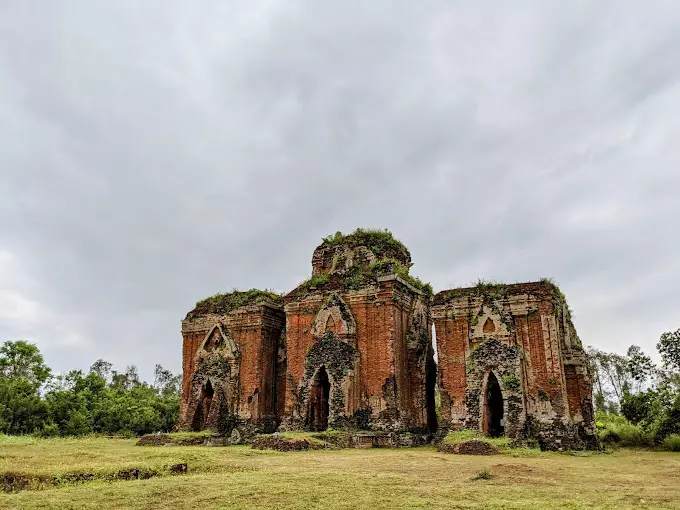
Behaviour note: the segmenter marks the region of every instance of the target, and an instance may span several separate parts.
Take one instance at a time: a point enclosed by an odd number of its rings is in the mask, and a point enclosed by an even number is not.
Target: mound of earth
[[[324,449],[324,445],[314,443],[306,439],[300,440],[288,439],[278,436],[268,435],[266,436],[260,436],[254,439],[252,443],[252,448],[263,450],[274,450],[283,452],[294,451],[317,450]]]
[[[485,441],[477,439],[472,439],[467,441],[451,444],[440,444],[437,449],[441,452],[448,453],[470,455],[489,455],[500,454],[500,449]]]
[[[211,436],[199,436],[178,438],[167,434],[149,434],[141,437],[136,444],[138,446],[188,446],[205,445],[210,440],[215,438]]]
[[[170,475],[182,475],[188,472],[187,463],[180,463],[161,468],[135,467],[109,472],[70,472],[54,476],[26,474],[11,472],[0,473],[0,491],[9,493],[27,490],[37,490],[46,488],[80,484],[98,480],[109,481],[132,480],[144,480],[155,477]]]
[[[325,442],[330,444],[337,448],[354,448],[354,440],[352,434],[336,434],[320,433],[312,436],[314,438]]]

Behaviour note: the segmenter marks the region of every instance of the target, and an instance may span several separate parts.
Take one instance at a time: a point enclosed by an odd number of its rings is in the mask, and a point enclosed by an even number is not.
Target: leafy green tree
[[[40,397],[34,383],[22,377],[12,378],[0,377],[0,432],[7,434],[22,434],[31,433],[42,427],[47,418],[47,407],[45,403]]]
[[[44,363],[44,359],[36,345],[23,340],[16,341],[6,341],[0,348],[0,377],[3,377],[14,380],[19,378],[23,378],[37,387],[44,383],[49,377],[51,373],[50,368]]]
[[[659,341],[656,346],[666,367],[672,370],[680,371],[680,329],[673,332],[666,332],[662,334]]]
[[[102,431],[111,433],[124,432],[130,432],[137,435],[169,430],[163,419],[163,415],[157,402],[158,397],[154,389],[146,384],[142,384],[128,391],[121,387],[110,388],[103,406],[98,425]]]
[[[48,378],[51,370],[45,365],[44,360],[37,346],[22,340],[17,341],[6,341],[0,348],[0,431],[9,434],[20,434],[32,432],[44,424],[47,414],[47,409],[45,403],[40,397],[38,389]]]
[[[100,358],[94,362],[91,366],[89,372],[97,375],[103,379],[108,382],[110,380],[113,364]]]
[[[94,418],[93,409],[102,397],[102,393],[105,389],[105,380],[93,373],[84,376],[83,371],[75,370],[59,378],[61,382],[46,393],[45,398],[48,407],[50,423],[56,425],[60,435],[79,435],[93,432]]]
[[[656,367],[651,358],[643,352],[639,346],[635,345],[631,345],[627,352],[627,365],[632,378],[638,385],[638,391],[640,391],[642,386],[653,377],[656,371]]]
[[[180,394],[182,379],[181,374],[175,375],[170,370],[166,369],[160,364],[156,364],[154,373],[155,377],[154,382],[154,386],[159,395],[165,395]]]
[[[126,367],[125,372],[120,373],[114,370],[112,372],[112,377],[111,386],[125,390],[131,390],[141,384],[137,367],[134,364]]]
[[[600,403],[599,409],[610,411],[620,407],[624,394],[630,391],[634,380],[628,357],[617,354],[600,351],[591,347],[587,351],[590,359],[589,361],[591,370],[594,374],[596,385],[596,392],[595,401]]]
[[[142,434],[173,429],[178,421],[181,378],[158,364],[155,368],[154,386],[140,381],[139,372],[134,365],[128,366],[125,371],[120,373],[113,370],[112,364],[102,359],[96,360],[86,375],[78,369],[51,377],[51,370],[45,364],[39,349],[33,344],[23,341],[7,341],[0,348],[0,433],[21,434],[36,432],[43,436],[61,435],[72,436],[94,432]],[[42,386],[45,393],[42,399],[39,390]]]
[[[621,414],[629,420],[632,424],[637,424],[648,419],[652,404],[657,397],[658,396],[656,391],[650,389],[645,392],[635,393],[628,393],[624,395],[621,405]]]

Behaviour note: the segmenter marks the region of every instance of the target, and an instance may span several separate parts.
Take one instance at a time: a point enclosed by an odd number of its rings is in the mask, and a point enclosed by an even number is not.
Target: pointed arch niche
[[[224,412],[235,413],[238,394],[240,359],[238,347],[229,333],[224,330],[220,324],[216,324],[205,336],[195,356],[195,368],[191,382],[191,396],[189,400],[187,410],[192,430],[216,429],[220,426],[219,421]]]
[[[356,324],[352,314],[347,304],[335,293],[326,302],[318,313],[313,323],[311,332],[313,337],[318,339],[328,332],[335,333],[341,339],[354,341],[356,337]]]

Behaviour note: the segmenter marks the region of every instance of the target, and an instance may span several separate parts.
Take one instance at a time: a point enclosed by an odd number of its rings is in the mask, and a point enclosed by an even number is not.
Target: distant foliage
[[[23,434],[30,433],[41,427],[47,417],[47,407],[44,401],[40,398],[36,386],[28,380],[23,378],[16,378],[0,377],[0,432],[8,434]]]
[[[647,447],[653,444],[652,437],[641,427],[630,423],[625,417],[598,412],[596,416],[596,423],[598,430],[600,441],[604,444],[612,444],[621,446],[636,447]]]
[[[663,444],[663,449],[669,451],[680,452],[680,434],[673,434],[664,439]]]
[[[663,333],[660,338],[657,348],[666,367],[676,371],[680,371],[680,329],[676,330],[677,331]]]
[[[44,383],[49,377],[51,373],[50,368],[45,365],[43,356],[36,345],[23,340],[17,341],[6,341],[0,348],[0,376],[6,378],[14,380],[19,379],[23,379],[34,385],[38,386]]]
[[[625,355],[603,352],[592,348],[588,348],[589,366],[594,382],[594,398],[597,410],[597,418],[601,441],[630,446],[644,446],[653,445],[666,448],[674,444],[675,439],[666,439],[680,434],[680,367],[676,362],[680,330],[662,334],[657,347],[664,363],[664,368],[656,366],[650,357],[637,346],[631,346]]]
[[[36,433],[41,436],[74,436],[92,433],[138,435],[160,431],[172,431],[178,419],[181,383],[181,377],[160,366],[156,364],[154,385],[150,385],[141,381],[136,366],[130,366],[120,373],[113,370],[112,365],[104,360],[97,360],[87,374],[77,370],[51,377],[49,368],[45,366],[42,356],[36,346],[20,341],[5,343],[0,349],[0,432],[8,434],[21,434]]]

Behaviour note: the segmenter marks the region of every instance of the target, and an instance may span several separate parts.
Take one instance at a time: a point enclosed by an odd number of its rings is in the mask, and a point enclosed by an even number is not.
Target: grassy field
[[[131,468],[160,469],[167,465],[184,462],[188,464],[189,474],[130,481],[93,481],[71,486],[0,494],[0,508],[167,508],[178,509],[201,508],[328,508],[333,509],[472,508],[680,508],[680,455],[675,453],[623,450],[608,454],[577,455],[528,451],[485,457],[450,455],[436,452],[432,447],[406,449],[333,450],[285,453],[255,450],[243,446],[221,447],[137,447],[134,440],[97,438],[65,439],[10,438],[0,436],[0,471],[46,476],[59,476],[67,473],[82,472],[103,474]],[[480,472],[489,472],[491,479],[479,478]]]

